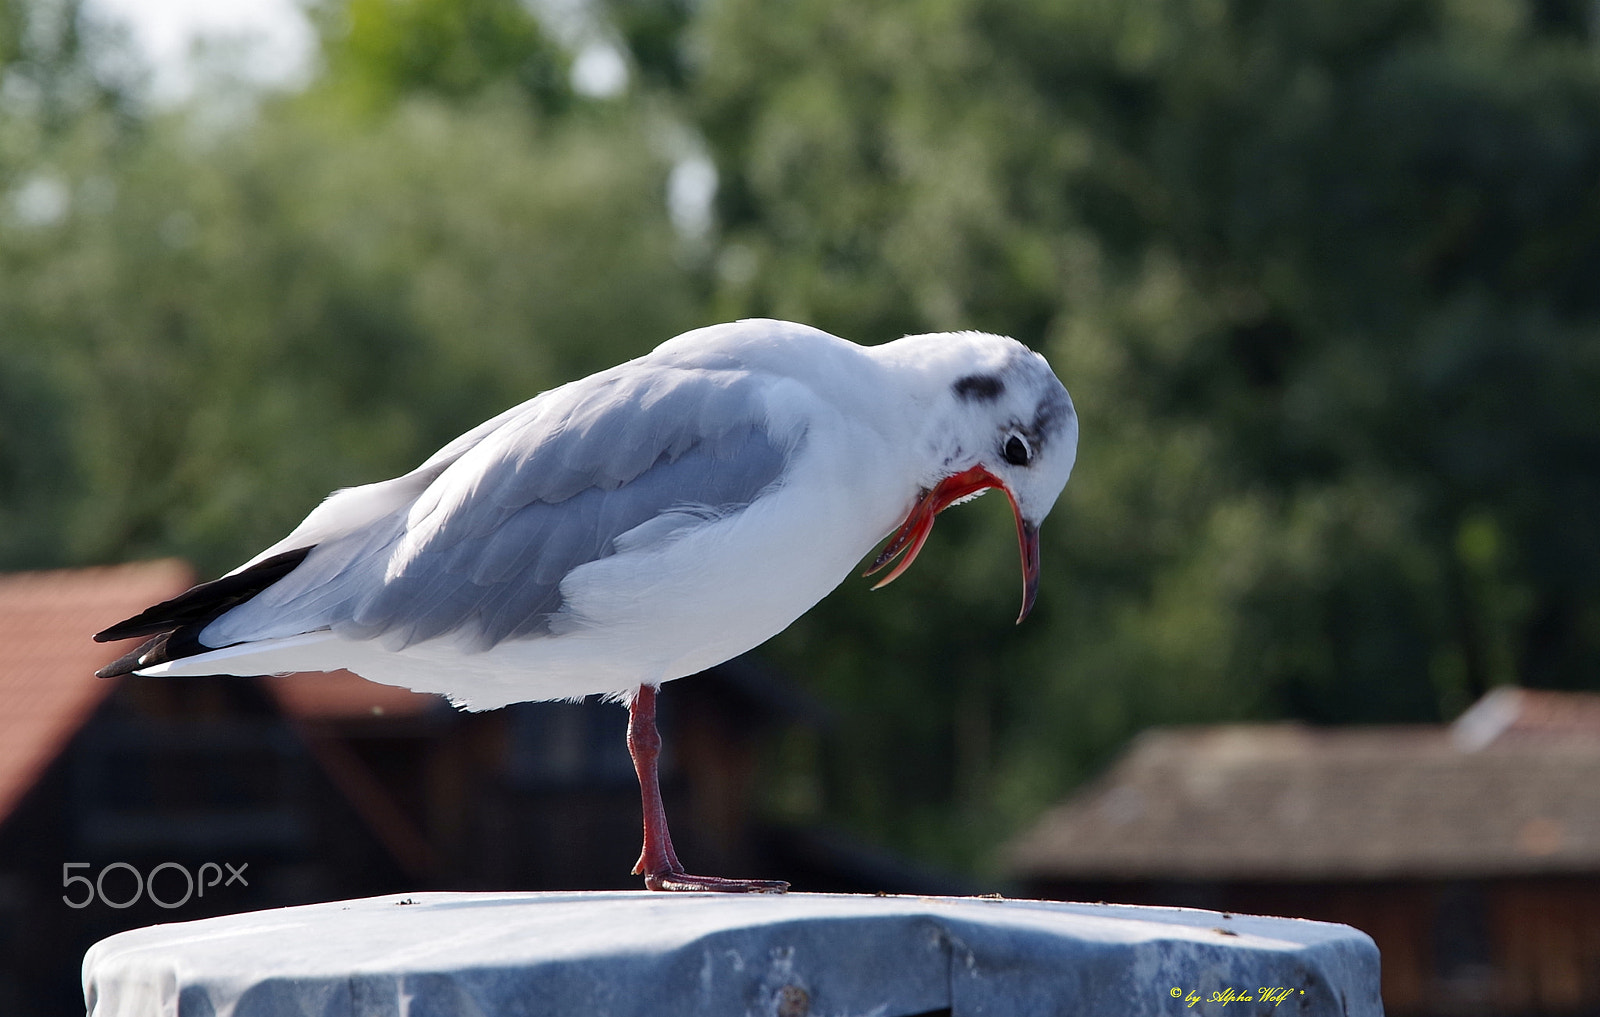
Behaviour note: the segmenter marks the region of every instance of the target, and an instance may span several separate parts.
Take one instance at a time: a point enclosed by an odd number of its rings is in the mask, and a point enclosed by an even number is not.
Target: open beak
[[[1023,621],[1032,610],[1037,595],[1040,570],[1039,530],[1037,526],[1025,521],[1012,494],[999,479],[980,465],[943,479],[932,489],[922,493],[905,519],[864,574],[871,577],[899,558],[899,563],[872,587],[877,590],[898,578],[914,561],[931,531],[935,517],[947,507],[991,488],[998,488],[1005,492],[1016,518],[1023,573],[1023,603],[1017,622]]]

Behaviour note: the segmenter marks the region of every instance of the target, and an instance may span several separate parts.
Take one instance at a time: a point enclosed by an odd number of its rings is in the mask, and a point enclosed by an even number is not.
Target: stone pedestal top
[[[1377,950],[1367,936],[1346,926],[1194,910],[978,898],[806,894],[764,895],[657,894],[643,892],[425,893],[318,904],[131,930],[98,942],[84,958],[84,986],[91,1017],[426,1017],[450,1015],[760,1015],[764,1017],[898,1017],[949,1013],[951,1017],[1057,1015],[1279,1014],[1380,1017]]]

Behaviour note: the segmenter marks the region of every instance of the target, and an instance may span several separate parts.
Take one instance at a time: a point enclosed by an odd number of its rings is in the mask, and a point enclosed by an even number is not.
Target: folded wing
[[[625,550],[637,550],[743,508],[777,483],[804,435],[774,433],[765,413],[761,378],[740,370],[637,369],[608,372],[546,393],[466,435],[419,469],[439,472],[413,499],[353,530],[321,538],[294,570],[239,606],[229,607],[197,633],[202,649],[327,629],[349,638],[380,639],[389,650],[448,634],[470,649],[485,649],[507,639],[541,637],[574,622],[565,612],[560,583],[574,568]]]

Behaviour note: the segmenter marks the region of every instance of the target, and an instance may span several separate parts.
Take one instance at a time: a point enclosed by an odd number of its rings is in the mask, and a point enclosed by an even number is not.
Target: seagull
[[[333,492],[286,537],[234,570],[96,634],[97,642],[146,636],[147,641],[97,673],[101,676],[261,675],[346,669],[375,682],[443,695],[467,711],[600,694],[628,705],[628,744],[642,791],[644,844],[635,871],[651,890],[783,892],[787,882],[689,875],[673,849],[659,790],[656,700],[660,684],[704,670],[764,643],[835,588],[887,537],[866,573],[891,583],[917,558],[940,511],[996,487],[1006,495],[1015,515],[1023,572],[1022,622],[1035,602],[1040,570],[1038,528],[1070,478],[1079,428],[1071,398],[1043,357],[1012,338],[972,331],[910,336],[868,348],[797,322],[752,319],[691,330],[628,362],[545,392],[464,433],[403,477]]]

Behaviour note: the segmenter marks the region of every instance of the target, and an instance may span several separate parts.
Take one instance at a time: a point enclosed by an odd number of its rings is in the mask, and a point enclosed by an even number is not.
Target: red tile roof
[[[194,580],[188,565],[174,559],[109,567],[0,575],[0,640],[5,662],[0,665],[0,820],[8,815],[117,682],[95,678],[93,673],[133,645],[93,643],[92,633],[185,590]]]

